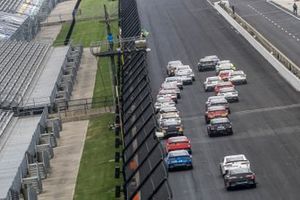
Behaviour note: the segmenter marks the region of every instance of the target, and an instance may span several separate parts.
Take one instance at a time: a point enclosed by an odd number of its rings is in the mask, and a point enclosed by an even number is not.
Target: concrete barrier
[[[217,2],[214,4],[214,8],[234,27],[253,47],[273,66],[280,74],[295,90],[300,91],[300,68],[281,52],[264,37],[249,24],[243,19],[235,13],[233,14],[231,9],[223,4]]]

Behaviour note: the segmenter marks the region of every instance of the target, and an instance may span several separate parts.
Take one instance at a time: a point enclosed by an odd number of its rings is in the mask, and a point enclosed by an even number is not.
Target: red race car
[[[212,119],[220,117],[228,117],[229,113],[228,114],[228,109],[224,106],[211,106],[210,108],[209,106],[205,114],[205,120],[207,124],[209,123],[211,119]]]
[[[227,81],[225,82],[221,82],[216,85],[214,89],[215,93],[217,94],[221,88],[229,87],[233,87],[234,89],[234,86],[231,81]]]
[[[190,139],[189,139],[185,136],[178,136],[176,137],[171,137],[166,141],[166,145],[165,145],[167,153],[171,151],[180,150],[187,150],[191,155],[192,151],[191,148]]]

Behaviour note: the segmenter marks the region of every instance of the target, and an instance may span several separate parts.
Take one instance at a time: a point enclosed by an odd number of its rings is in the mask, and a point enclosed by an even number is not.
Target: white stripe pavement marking
[[[300,104],[292,104],[290,105],[278,106],[272,107],[262,108],[246,110],[232,113],[233,114],[240,115],[253,113],[264,112],[275,111],[294,108],[299,108],[300,106]]]

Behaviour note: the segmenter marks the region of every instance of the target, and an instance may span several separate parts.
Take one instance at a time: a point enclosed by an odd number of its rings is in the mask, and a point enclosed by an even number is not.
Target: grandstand
[[[72,91],[72,88],[80,61],[82,50],[82,46],[76,47],[67,46],[52,48],[49,43],[35,42],[27,42],[6,40],[2,40],[0,43],[0,108],[5,108],[34,109],[38,108],[41,110],[45,107],[52,108],[56,101],[68,101]]]
[[[55,120],[51,121],[47,118],[48,114],[46,108],[41,115],[37,115],[29,117],[18,117],[14,116],[12,111],[4,110],[0,110],[0,200],[4,199],[8,200],[15,199],[37,199],[36,195],[42,191],[42,179],[46,178],[50,168],[50,160],[53,156],[53,149],[56,145],[56,139],[59,135],[60,126],[59,121]]]
[[[57,4],[58,0],[1,0],[0,9],[0,39],[9,39],[24,40],[31,41],[40,29],[40,22],[44,20],[48,14],[54,7]]]

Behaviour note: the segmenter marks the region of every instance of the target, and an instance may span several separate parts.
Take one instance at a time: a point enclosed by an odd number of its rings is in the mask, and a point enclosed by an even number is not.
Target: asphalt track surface
[[[192,141],[193,159],[194,169],[189,171],[171,172],[169,178],[175,200],[224,199],[260,199],[264,200],[285,199],[299,199],[300,193],[300,95],[270,66],[266,60],[262,57],[221,17],[213,7],[204,0],[137,0],[142,24],[150,33],[148,41],[151,51],[148,55],[149,73],[154,97],[166,76],[165,67],[168,61],[179,59],[193,67],[196,75],[196,80],[192,86],[186,86],[182,92],[182,98],[178,103],[185,129],[185,133]],[[206,126],[204,120],[204,101],[213,93],[205,93],[202,84],[206,77],[215,74],[211,72],[205,72],[201,73],[196,70],[196,64],[199,58],[211,54],[216,54],[222,59],[229,59],[247,73],[248,84],[236,87],[240,93],[240,102],[231,104],[232,113],[230,117],[233,123],[234,136],[209,138],[206,132]],[[244,153],[251,162],[252,168],[257,176],[258,185],[256,189],[226,191],[219,170],[219,163],[223,156]]]
[[[295,63],[300,67],[300,16],[296,17],[289,11],[285,11],[264,0],[230,0],[230,2],[234,4],[236,12],[244,19],[249,23],[265,37],[282,52],[288,57]]]

